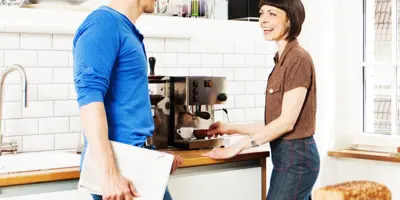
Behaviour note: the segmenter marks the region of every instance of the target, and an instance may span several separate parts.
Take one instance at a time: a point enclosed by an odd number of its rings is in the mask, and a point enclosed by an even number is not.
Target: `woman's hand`
[[[243,150],[241,146],[240,147],[239,143],[223,148],[216,148],[206,153],[202,154],[202,156],[207,156],[213,159],[228,159],[233,157],[240,153]]]
[[[217,122],[216,122],[210,125],[209,129],[208,130],[207,134],[209,138],[213,136],[215,136],[215,137],[219,135],[229,134],[228,133],[227,125],[225,125],[221,122],[219,121]]]

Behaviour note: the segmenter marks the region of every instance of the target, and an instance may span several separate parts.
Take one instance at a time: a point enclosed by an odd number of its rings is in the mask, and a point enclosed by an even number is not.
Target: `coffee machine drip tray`
[[[212,139],[202,139],[186,140],[176,139],[175,142],[175,147],[183,149],[211,149],[217,147],[224,147],[225,143],[223,138],[216,138]]]

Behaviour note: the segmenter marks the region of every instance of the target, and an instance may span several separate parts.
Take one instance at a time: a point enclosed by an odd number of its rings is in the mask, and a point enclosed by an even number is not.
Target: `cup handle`
[[[181,132],[179,128],[177,131],[177,132],[180,136],[181,134]]]

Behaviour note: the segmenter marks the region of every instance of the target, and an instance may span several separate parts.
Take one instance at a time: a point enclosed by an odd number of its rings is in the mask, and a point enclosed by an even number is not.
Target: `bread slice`
[[[362,180],[358,181],[354,181],[344,182],[332,185],[327,186],[317,189],[313,192],[312,199],[315,200],[392,200],[392,195],[390,190],[384,185],[376,182],[370,181],[365,181]]]

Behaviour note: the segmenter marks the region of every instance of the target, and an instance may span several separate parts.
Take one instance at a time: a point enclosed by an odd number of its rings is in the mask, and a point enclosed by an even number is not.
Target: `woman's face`
[[[287,34],[290,23],[285,12],[285,11],[282,10],[278,8],[266,5],[263,5],[260,10],[260,14],[259,23],[263,32],[265,40],[275,41],[279,41],[285,38],[286,34]]]

